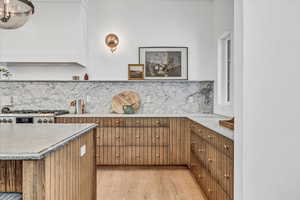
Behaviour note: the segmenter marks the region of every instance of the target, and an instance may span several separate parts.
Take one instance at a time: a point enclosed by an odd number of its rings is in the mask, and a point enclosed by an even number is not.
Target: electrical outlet
[[[80,147],[80,156],[83,157],[86,153],[86,145],[84,145]]]

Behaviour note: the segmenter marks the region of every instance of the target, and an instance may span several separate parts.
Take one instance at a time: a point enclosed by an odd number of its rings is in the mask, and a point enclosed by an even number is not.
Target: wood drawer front
[[[224,190],[229,196],[229,197],[233,198],[234,184],[234,163],[231,159],[226,156],[222,154],[219,154],[219,160],[221,160],[221,166],[218,168],[221,168],[221,170],[219,170],[219,174],[217,175],[217,179]]]
[[[122,128],[116,127],[114,128],[98,128],[97,139],[97,145],[104,146],[159,146],[169,146],[170,142],[170,135],[169,128]]]
[[[169,148],[165,147],[141,147],[129,146],[117,147],[109,146],[111,147],[105,146],[97,146],[97,165],[167,165],[169,162]]]
[[[169,128],[127,128],[126,131],[125,135],[126,141],[126,145],[131,146],[169,146],[170,142],[170,132]]]
[[[206,134],[207,129],[200,125],[196,123],[192,123],[191,126],[191,131],[201,137],[204,138]]]
[[[218,134],[210,130],[199,124],[194,123],[192,126],[192,132],[193,132],[209,143],[216,146],[220,146],[220,143],[221,135]]]
[[[191,128],[192,132],[196,134],[209,143],[216,147],[217,149],[225,154],[232,159],[233,159],[234,155],[234,145],[233,141],[201,125],[196,123],[191,124]]]
[[[125,126],[128,127],[169,127],[170,125],[169,119],[167,118],[126,118],[125,121]]]
[[[233,160],[232,160],[222,152],[220,151],[214,146],[210,144],[199,136],[193,133],[191,135],[192,142],[191,149],[193,154],[207,171],[208,171],[215,180],[222,188],[229,197],[233,198]]]
[[[234,142],[231,140],[225,137],[223,137],[221,141],[221,145],[224,153],[225,154],[230,158],[233,160],[234,158]]]
[[[123,165],[126,163],[125,160],[125,148],[120,146],[97,146],[96,149],[97,155],[96,153],[97,158],[96,156],[97,165]]]
[[[208,154],[207,153],[207,143],[197,135],[192,133],[191,136],[191,149],[192,153],[196,156],[198,160],[200,160],[203,164],[206,163]]]
[[[169,164],[169,148],[160,146],[161,147],[138,147],[130,146],[125,148],[126,150],[126,165],[165,165]]]
[[[209,200],[232,200],[232,199],[223,189],[218,183],[211,175],[196,157],[193,153],[192,156],[192,162],[191,171],[195,178],[198,183]]]
[[[97,145],[106,146],[124,146],[125,144],[125,137],[126,129],[124,128],[98,128],[97,139]]]
[[[207,145],[207,150],[208,154],[207,156],[207,160],[204,165],[210,173],[214,180],[219,183],[219,184],[229,197],[233,198],[233,161],[228,157],[224,154],[216,149],[215,147],[211,145]]]

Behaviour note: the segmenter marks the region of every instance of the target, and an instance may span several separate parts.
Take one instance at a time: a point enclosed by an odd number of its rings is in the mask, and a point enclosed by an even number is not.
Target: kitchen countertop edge
[[[97,124],[93,124],[87,123],[87,127],[84,128],[75,133],[71,136],[53,145],[38,153],[20,153],[16,154],[0,153],[0,160],[40,160],[44,158],[50,153],[55,151],[59,148],[69,143],[75,139],[79,137],[93,129],[97,127]]]
[[[96,117],[111,118],[115,117],[117,118],[121,117],[128,118],[133,118],[154,117],[152,118],[167,117],[172,118],[183,117],[187,118],[208,128],[232,140],[234,140],[234,131],[230,129],[223,127],[219,125],[219,120],[226,120],[231,119],[231,118],[216,114],[206,114],[202,113],[204,114],[135,114],[131,115],[125,114],[69,114],[65,115],[57,116],[57,118],[64,117],[93,117],[98,118]]]

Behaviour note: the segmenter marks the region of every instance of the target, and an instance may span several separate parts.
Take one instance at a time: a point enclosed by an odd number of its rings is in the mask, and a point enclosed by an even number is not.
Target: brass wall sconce
[[[114,53],[117,49],[118,44],[119,46],[119,39],[117,35],[110,33],[112,34],[108,34],[106,37],[105,41],[106,45],[110,48],[112,53]]]

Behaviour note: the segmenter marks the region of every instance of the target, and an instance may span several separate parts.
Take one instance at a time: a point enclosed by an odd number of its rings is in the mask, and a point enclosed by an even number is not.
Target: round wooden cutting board
[[[124,114],[124,106],[132,106],[134,112],[137,112],[140,107],[140,99],[139,95],[135,92],[131,91],[125,91],[113,97],[112,102],[112,111],[113,113]]]

